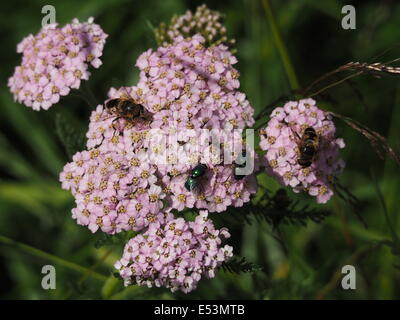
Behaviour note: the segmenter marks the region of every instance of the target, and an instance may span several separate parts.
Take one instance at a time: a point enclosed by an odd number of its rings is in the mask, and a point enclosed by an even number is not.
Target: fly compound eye
[[[106,108],[109,109],[117,107],[119,102],[119,99],[112,99],[108,101],[105,105]]]

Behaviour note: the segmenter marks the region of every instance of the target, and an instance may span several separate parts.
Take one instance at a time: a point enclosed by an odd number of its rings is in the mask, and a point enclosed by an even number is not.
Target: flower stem
[[[63,259],[54,255],[48,253],[41,250],[25,244],[14,240],[0,234],[0,243],[11,246],[18,249],[22,251],[38,257],[58,264],[75,271],[92,277],[98,280],[105,281],[107,280],[107,277],[101,274],[72,262]]]
[[[299,83],[292,63],[281,35],[273,14],[272,11],[269,0],[262,0],[263,7],[269,23],[275,44],[278,50],[280,55],[286,72],[289,80],[290,85],[292,90],[296,90],[299,89]]]

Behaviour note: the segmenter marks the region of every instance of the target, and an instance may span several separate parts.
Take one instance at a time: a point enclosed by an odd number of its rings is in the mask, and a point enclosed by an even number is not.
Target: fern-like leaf
[[[268,194],[266,193],[263,199],[256,204],[250,202],[239,208],[230,208],[227,210],[228,214],[226,216],[232,217],[238,221],[242,222],[244,220],[245,223],[251,224],[255,219],[257,222],[266,221],[275,228],[281,224],[288,224],[306,226],[308,221],[311,221],[315,223],[321,223],[325,218],[331,214],[330,210],[315,208],[311,208],[307,205],[299,207],[299,202],[290,200],[284,189],[280,189],[273,197],[269,198]]]
[[[251,262],[248,262],[245,257],[241,257],[235,256],[228,260],[229,261],[223,263],[220,267],[224,272],[237,273],[235,274],[246,273],[254,273],[254,272],[262,270],[262,267],[255,264]]]

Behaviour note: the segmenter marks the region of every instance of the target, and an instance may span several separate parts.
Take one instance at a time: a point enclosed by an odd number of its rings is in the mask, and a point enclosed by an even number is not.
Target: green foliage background
[[[363,202],[361,213],[369,228],[364,227],[348,204],[335,197],[326,206],[333,214],[320,224],[310,222],[305,226],[283,225],[278,232],[265,222],[239,223],[229,225],[234,235],[231,241],[237,254],[262,267],[262,271],[237,274],[220,271],[215,280],[202,280],[198,289],[189,295],[172,294],[167,290],[132,287],[125,289],[113,275],[113,264],[121,254],[123,246],[118,240],[104,241],[106,245],[96,249],[94,244],[104,237],[78,225],[71,218],[72,196],[60,188],[58,173],[70,158],[56,132],[60,119],[69,124],[60,134],[78,134],[86,129],[90,110],[77,96],[64,97],[60,104],[45,112],[35,112],[14,102],[6,84],[20,58],[15,49],[22,38],[39,30],[42,18],[41,9],[44,4],[53,4],[57,11],[57,22],[63,25],[75,17],[83,20],[92,15],[109,36],[104,52],[102,68],[93,71],[89,83],[99,102],[104,100],[109,87],[135,84],[139,75],[134,63],[139,54],[155,44],[151,26],[170,19],[172,15],[184,13],[187,8],[193,9],[204,1],[164,0],[131,1],[125,0],[19,1],[2,2],[0,17],[1,51],[0,134],[0,298],[5,299],[210,299],[214,298],[277,299],[400,299],[400,275],[398,254],[380,241],[392,241],[400,230],[399,205],[400,183],[399,167],[390,159],[383,161],[377,157],[367,141],[358,133],[338,122],[339,132],[348,145],[342,154],[348,165],[340,180]],[[369,61],[387,49],[399,44],[400,6],[397,1],[353,1],[357,11],[357,30],[341,29],[341,9],[348,1],[290,0],[283,1],[271,0],[272,9],[301,86],[305,86],[324,73],[350,61]],[[257,112],[280,96],[290,91],[289,82],[260,0],[205,1],[209,7],[225,14],[228,34],[236,39],[242,88]],[[400,84],[397,78],[361,76],[353,82],[365,99],[362,103],[350,85],[343,84],[328,91],[332,101],[321,103],[321,107],[352,117],[387,137],[391,145],[399,150],[400,122]],[[341,269],[344,264],[354,264],[357,270],[357,290],[344,290],[340,288]],[[46,264],[54,264],[57,271],[57,289],[46,291],[41,288],[41,267]],[[378,60],[383,62],[400,56],[399,46]],[[273,181],[261,175],[260,183],[273,190],[278,187]],[[304,203],[314,205],[314,199],[296,195]],[[9,239],[31,246],[26,247]]]

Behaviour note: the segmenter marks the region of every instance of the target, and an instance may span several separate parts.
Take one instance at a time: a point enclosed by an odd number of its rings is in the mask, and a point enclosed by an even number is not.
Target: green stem
[[[38,249],[14,240],[0,234],[0,243],[8,245],[18,249],[22,251],[49,261],[56,263],[70,269],[80,273],[87,274],[92,277],[98,280],[105,281],[107,280],[107,277],[101,274],[84,267],[72,262],[66,260]]]
[[[297,90],[299,87],[299,83],[292,63],[281,35],[273,14],[272,11],[269,0],[262,0],[263,7],[268,20],[275,43],[280,55],[286,72],[289,80],[290,84],[292,90]]]

